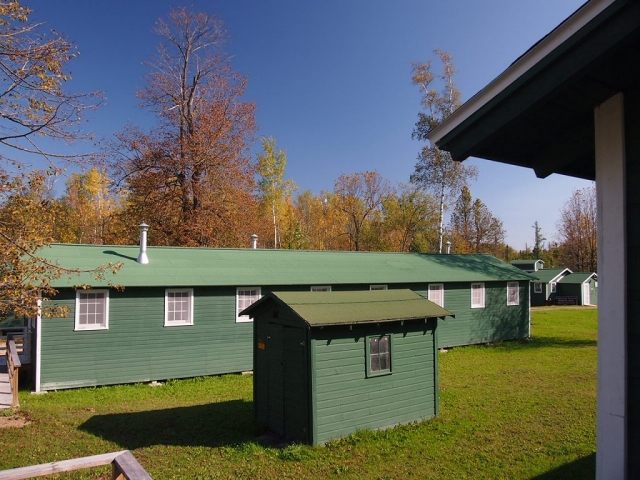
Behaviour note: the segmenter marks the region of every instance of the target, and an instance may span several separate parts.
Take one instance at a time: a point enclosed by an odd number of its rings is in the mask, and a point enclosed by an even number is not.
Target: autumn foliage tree
[[[575,190],[562,209],[560,219],[557,225],[557,230],[559,238],[559,259],[560,264],[569,268],[575,272],[597,272],[597,215],[596,192],[595,186],[582,189]]]
[[[505,233],[502,222],[491,213],[486,205],[479,198],[473,199],[469,188],[464,186],[451,214],[449,229],[452,240],[453,248],[456,253],[489,253],[496,256],[502,256],[504,245]]]
[[[95,93],[68,92],[65,87],[70,77],[65,65],[77,54],[74,46],[56,32],[46,30],[43,24],[29,22],[30,10],[16,1],[0,3],[0,152],[0,247],[2,254],[0,269],[0,313],[32,314],[37,310],[38,290],[46,297],[52,293],[49,281],[67,272],[38,256],[40,249],[52,240],[51,227],[53,218],[46,187],[48,179],[61,173],[68,162],[82,163],[88,159],[88,155],[79,154],[69,155],[61,153],[57,145],[86,140],[91,136],[78,128],[87,110],[97,107],[101,97]]]
[[[158,126],[148,133],[132,126],[117,135],[117,141],[110,152],[116,178],[122,179],[128,190],[127,217],[136,222],[145,221],[151,225],[150,236],[156,244],[195,246],[232,246],[247,245],[255,221],[257,204],[254,194],[254,169],[248,154],[248,144],[255,132],[253,103],[242,100],[247,80],[232,69],[229,59],[222,49],[225,39],[222,22],[215,17],[202,13],[193,13],[183,8],[171,12],[167,20],[160,19],[154,32],[161,38],[157,56],[149,63],[150,71],[146,78],[146,86],[138,93],[143,105],[155,113],[159,121]]]
[[[433,72],[431,62],[412,64],[412,81],[414,85],[418,86],[422,94],[421,105],[423,109],[415,126],[412,137],[421,141],[426,141],[428,133],[440,124],[461,105],[460,92],[455,85],[454,78],[455,68],[453,64],[451,55],[441,50],[433,52],[439,57],[442,65],[442,73],[438,75]],[[439,233],[438,252],[442,252],[444,229],[444,215],[447,204],[458,195],[463,187],[468,185],[469,180],[477,178],[477,169],[473,166],[466,166],[459,162],[454,162],[449,152],[442,151],[435,146],[424,145],[409,181],[432,193],[439,201]],[[439,91],[434,87],[434,83],[441,83],[442,87]]]
[[[374,242],[372,238],[367,238],[367,228],[372,222],[380,220],[383,202],[393,191],[389,181],[374,171],[368,171],[351,174],[343,174],[335,182],[334,190],[338,207],[347,218],[346,230],[353,250],[373,249]]]
[[[105,172],[93,167],[85,172],[75,172],[68,178],[64,195],[56,202],[61,213],[54,221],[54,236],[56,241],[64,243],[80,243],[97,244],[114,243],[118,241],[113,233],[117,226],[117,216],[121,208],[120,200],[112,192],[110,188],[112,182]]]

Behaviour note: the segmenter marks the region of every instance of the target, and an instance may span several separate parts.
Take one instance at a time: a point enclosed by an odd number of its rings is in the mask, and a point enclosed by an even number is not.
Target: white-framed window
[[[557,286],[556,282],[551,282],[551,293],[556,293],[557,287]]]
[[[381,335],[379,336],[367,336],[365,343],[365,352],[367,361],[366,370],[366,376],[370,377],[382,375],[391,374],[392,370],[391,357],[391,335]]]
[[[485,290],[484,283],[471,283],[471,308],[485,308]]]
[[[331,286],[325,286],[311,286],[310,289],[311,292],[330,292],[331,290]]]
[[[507,305],[511,306],[515,305],[519,305],[519,282],[507,282]]]
[[[429,284],[428,289],[428,299],[439,306],[444,308],[444,288],[443,284]]]
[[[165,317],[164,326],[174,326],[193,325],[193,289],[189,288],[187,289],[165,289]]]
[[[239,313],[254,303],[261,298],[261,287],[237,287],[236,296],[236,322],[250,322],[253,320],[247,315],[240,316]]]
[[[535,282],[534,285],[534,293],[538,294],[541,293],[542,293],[542,283],[540,282]]]
[[[388,288],[388,286],[386,285],[370,285],[370,290],[387,290]]]
[[[75,330],[93,330],[108,329],[109,295],[109,291],[105,289],[104,290],[92,289],[90,290],[80,290],[76,291],[75,319]]]

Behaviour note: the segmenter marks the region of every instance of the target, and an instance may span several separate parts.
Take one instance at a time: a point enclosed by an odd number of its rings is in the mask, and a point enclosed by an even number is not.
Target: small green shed
[[[284,439],[317,445],[362,429],[379,429],[432,417],[438,413],[437,319],[453,314],[412,291],[398,290],[322,292],[272,292],[241,312],[254,318],[254,407],[256,420]]]

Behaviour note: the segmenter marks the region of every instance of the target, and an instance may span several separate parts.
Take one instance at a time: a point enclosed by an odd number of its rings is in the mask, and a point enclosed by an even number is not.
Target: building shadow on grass
[[[530,480],[583,480],[595,478],[595,453],[587,456],[561,466],[537,476],[534,477]]]
[[[257,432],[253,417],[253,402],[234,400],[217,403],[138,412],[95,415],[78,427],[80,430],[115,443],[124,449],[133,450],[157,445],[174,446],[195,446],[216,447],[241,443],[255,440]]]

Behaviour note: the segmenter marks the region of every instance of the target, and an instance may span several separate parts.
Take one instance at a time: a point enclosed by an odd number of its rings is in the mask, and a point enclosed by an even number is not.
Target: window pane
[[[389,351],[389,338],[388,336],[384,336],[380,338],[378,343],[379,347],[379,353],[381,354],[390,352]]]
[[[377,355],[379,352],[379,339],[377,338],[372,338],[370,341],[370,352],[373,356],[373,354]]]
[[[380,369],[381,371],[385,370],[389,370],[390,366],[389,357],[389,353],[384,353],[386,354],[381,354],[379,358]]]
[[[378,355],[371,355],[370,362],[370,369],[372,372],[376,372],[380,370],[379,357]]]

